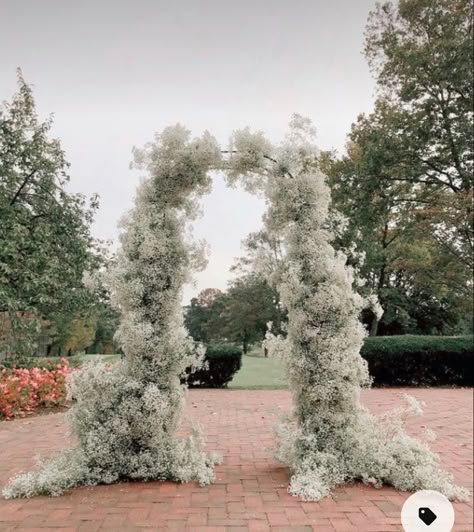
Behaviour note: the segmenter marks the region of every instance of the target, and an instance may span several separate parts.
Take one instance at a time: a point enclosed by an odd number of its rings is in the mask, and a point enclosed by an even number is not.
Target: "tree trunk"
[[[378,328],[380,319],[374,314],[371,323],[369,332],[369,336],[377,336]]]
[[[379,276],[377,284],[377,296],[380,302],[380,294],[382,289],[384,288],[386,276],[386,268],[387,264],[385,255],[380,269]],[[377,336],[380,319],[374,314],[370,325],[369,336]],[[385,254],[385,249],[387,248],[389,244],[387,240],[388,238],[388,231],[389,229],[387,221],[384,226],[382,243],[382,247]]]

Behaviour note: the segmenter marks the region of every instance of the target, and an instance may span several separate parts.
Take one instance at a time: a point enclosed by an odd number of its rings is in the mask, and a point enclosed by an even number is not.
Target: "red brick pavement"
[[[220,451],[224,457],[224,463],[217,468],[216,483],[202,489],[193,483],[180,485],[167,482],[131,483],[77,489],[59,498],[38,497],[28,500],[0,501],[0,531],[7,531],[133,531],[137,530],[242,531],[339,531],[386,532],[401,530],[399,515],[401,506],[408,495],[389,488],[376,489],[361,485],[345,486],[336,490],[333,498],[327,498],[316,503],[305,503],[287,494],[288,472],[271,458],[272,428],[279,417],[290,409],[290,394],[286,391],[257,391],[193,390],[189,395],[185,419],[199,421],[204,430],[209,449]],[[438,439],[431,445],[440,453],[443,465],[453,472],[458,482],[472,489],[472,389],[420,389],[407,391],[427,403],[424,418],[413,418],[409,426],[412,431],[421,424],[437,432]],[[63,413],[0,423],[0,486],[19,469],[30,468],[35,454],[47,455],[67,444]],[[364,392],[363,401],[374,411],[380,412],[400,404],[403,390],[377,389]],[[454,530],[472,532],[472,500],[468,503],[455,503],[456,523]]]

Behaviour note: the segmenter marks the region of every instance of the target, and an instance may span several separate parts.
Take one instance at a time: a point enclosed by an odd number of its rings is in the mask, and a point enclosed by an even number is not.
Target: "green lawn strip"
[[[282,362],[276,359],[253,356],[249,356],[243,355],[242,360],[242,368],[237,372],[232,381],[228,384],[228,389],[282,389],[287,388],[287,380],[284,367]]]
[[[120,354],[110,354],[106,355],[98,354],[91,354],[89,355],[75,355],[71,357],[32,357],[28,360],[31,360],[31,367],[41,367],[46,366],[50,364],[59,364],[62,358],[64,358],[69,362],[70,366],[75,366],[89,362],[98,362],[111,363],[115,362],[120,359]]]
[[[84,363],[89,362],[93,362],[98,361],[106,363],[113,363],[119,360],[120,360],[121,355],[119,354],[89,354],[87,355],[80,355],[80,360]]]

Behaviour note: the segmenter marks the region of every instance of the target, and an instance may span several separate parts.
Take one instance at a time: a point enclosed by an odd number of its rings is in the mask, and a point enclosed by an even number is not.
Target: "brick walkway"
[[[201,488],[193,484],[178,485],[171,483],[134,483],[78,489],[59,498],[35,498],[30,500],[0,501],[0,530],[124,531],[132,530],[249,531],[384,531],[401,530],[399,516],[401,506],[408,495],[390,488],[376,489],[360,485],[346,486],[336,490],[334,498],[328,498],[317,503],[304,503],[286,493],[288,472],[271,459],[272,428],[279,417],[290,409],[290,397],[288,391],[237,391],[206,390],[190,392],[186,414],[187,418],[199,420],[205,432],[209,448],[222,452],[225,461],[217,469],[217,480],[212,486]],[[427,389],[408,392],[427,403],[424,418],[414,418],[410,426],[413,430],[419,423],[438,432],[438,439],[431,445],[440,453],[443,464],[453,472],[458,482],[472,489],[472,390]],[[17,471],[31,466],[34,454],[46,455],[66,445],[63,413],[0,423],[0,485]],[[400,404],[400,390],[372,390],[364,393],[364,402],[374,411],[380,412]],[[456,524],[454,530],[472,532],[472,500],[467,504],[455,504]]]

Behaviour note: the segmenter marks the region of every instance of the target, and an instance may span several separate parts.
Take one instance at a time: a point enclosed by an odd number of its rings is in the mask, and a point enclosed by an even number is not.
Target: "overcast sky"
[[[26,81],[32,84],[41,117],[55,113],[54,135],[59,137],[71,163],[71,189],[88,195],[98,191],[102,203],[93,229],[96,236],[117,241],[117,221],[131,206],[139,175],[129,169],[132,145],[141,146],[165,126],[180,122],[197,134],[207,128],[223,143],[233,130],[246,126],[264,130],[273,139],[280,139],[293,112],[310,117],[317,126],[320,148],[342,150],[351,124],[358,114],[372,110],[375,86],[362,53],[365,21],[375,2],[371,0],[192,0],[177,2],[162,0],[0,0],[0,100],[10,100],[16,85],[15,69],[21,66]],[[211,254],[208,269],[197,276],[197,286],[186,288],[185,299],[206,287],[225,288],[233,258],[241,254],[240,242],[250,231],[259,230],[263,203],[243,191],[227,189],[217,176],[212,194],[204,199],[204,217],[196,224],[195,235],[210,242]]]

